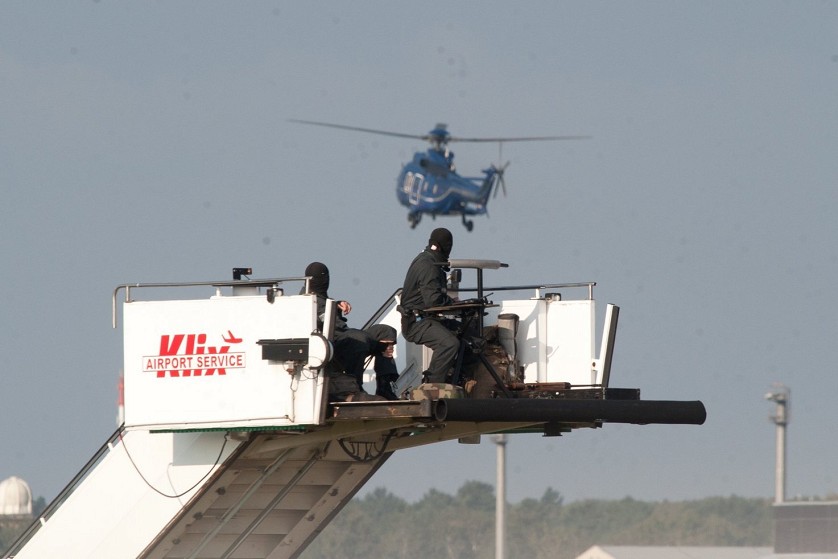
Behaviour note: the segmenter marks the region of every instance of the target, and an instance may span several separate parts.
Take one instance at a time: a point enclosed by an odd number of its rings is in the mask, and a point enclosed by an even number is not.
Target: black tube
[[[703,424],[706,418],[706,409],[701,401],[589,400],[523,399],[440,399],[435,406],[435,418],[440,421],[473,421],[581,423],[600,422],[641,424]]]

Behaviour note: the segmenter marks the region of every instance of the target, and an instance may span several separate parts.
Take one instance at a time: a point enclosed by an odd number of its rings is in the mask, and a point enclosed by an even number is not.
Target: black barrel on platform
[[[701,401],[580,400],[538,399],[500,399],[443,399],[438,401],[435,408],[435,418],[440,421],[473,421],[581,423],[596,422],[642,424],[703,424],[706,418],[706,409]]]

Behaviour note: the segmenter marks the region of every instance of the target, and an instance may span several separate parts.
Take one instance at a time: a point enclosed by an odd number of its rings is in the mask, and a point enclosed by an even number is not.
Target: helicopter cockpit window
[[[425,177],[421,174],[417,174],[412,172],[406,172],[403,185],[403,190],[408,196],[411,203],[415,203],[419,196],[422,185],[425,181]]]
[[[424,182],[425,178],[424,176],[416,173],[406,173],[404,177],[404,183],[402,186],[406,194],[417,194],[422,186],[423,181]]]

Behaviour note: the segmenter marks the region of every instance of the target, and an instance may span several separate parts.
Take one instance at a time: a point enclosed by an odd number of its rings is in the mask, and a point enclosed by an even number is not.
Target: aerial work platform
[[[450,289],[467,298],[468,307],[439,309],[440,314],[466,316],[476,321],[463,335],[464,358],[458,362],[456,399],[444,391],[413,399],[431,355],[429,349],[398,340],[395,358],[401,373],[396,389],[402,400],[373,402],[329,402],[325,367],[331,358],[335,302],[330,302],[322,328],[318,328],[317,303],[305,277],[161,284],[126,284],[114,290],[114,325],[124,332],[124,422],[54,501],[10,549],[6,558],[43,558],[274,559],[297,557],[395,451],[450,440],[475,443],[486,433],[540,432],[549,436],[611,423],[702,424],[707,414],[701,401],[643,401],[639,389],[609,386],[619,308],[607,305],[597,348],[594,283],[483,287],[483,271],[505,266],[490,260],[453,260]],[[398,327],[398,290],[369,321]],[[477,287],[461,288],[461,270],[476,270]],[[489,301],[483,291],[492,291],[498,300]]]

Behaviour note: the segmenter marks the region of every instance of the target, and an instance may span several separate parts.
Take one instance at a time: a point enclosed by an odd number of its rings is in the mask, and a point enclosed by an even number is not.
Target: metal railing
[[[514,291],[535,290],[535,298],[542,298],[541,291],[549,289],[571,289],[586,288],[588,292],[587,295],[587,300],[593,300],[593,287],[596,286],[596,282],[576,282],[578,283],[537,284],[513,286],[485,287],[481,289],[486,292]],[[372,316],[368,319],[362,328],[366,328],[376,323],[386,314],[387,314],[395,303],[395,297],[401,294],[402,288],[398,288],[391,294]],[[477,292],[479,287],[458,287],[457,292]]]
[[[587,288],[588,292],[588,300],[593,300],[593,287],[596,286],[596,282],[580,282],[578,283],[538,284],[513,286],[483,287],[483,291],[491,292],[506,291],[512,291],[535,290],[535,297],[539,298],[542,296],[540,292],[547,289],[560,289],[583,288]],[[475,287],[464,288],[460,287],[457,291],[464,292],[477,292],[479,288]]]
[[[304,282],[304,292],[309,293],[311,276],[294,277],[248,280],[229,280],[194,282],[137,283],[120,285],[115,288],[112,295],[112,327],[117,328],[117,303],[119,291],[125,289],[125,303],[131,302],[131,290],[141,288],[177,288],[210,286],[216,288],[216,294],[221,295],[220,289],[224,287],[238,288],[245,287],[275,287],[285,282],[299,281]]]

